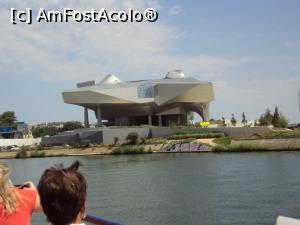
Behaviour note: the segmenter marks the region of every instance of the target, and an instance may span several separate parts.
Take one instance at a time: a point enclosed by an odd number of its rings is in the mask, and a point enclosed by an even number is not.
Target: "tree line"
[[[258,124],[255,120],[255,126],[268,126],[272,125],[277,128],[286,128],[288,125],[288,121],[286,117],[280,112],[279,111],[277,106],[276,106],[273,114],[269,108],[265,109],[267,110],[259,117],[258,122]],[[233,113],[231,119],[231,123],[234,127],[236,125],[237,121]],[[246,127],[247,121],[244,111],[242,114],[242,122]],[[222,121],[223,119],[223,123],[225,123],[225,119],[223,116]]]
[[[77,121],[67,121],[69,122],[64,122],[62,127],[54,126],[37,126],[32,128],[32,135],[35,137],[39,137],[48,136],[46,135],[52,136],[60,132],[69,131],[77,129],[83,128],[81,122]]]
[[[260,117],[258,121],[261,126],[267,126],[272,125],[277,128],[286,128],[288,125],[288,121],[286,117],[280,112],[279,111],[277,106],[276,106],[273,114],[269,108],[266,109],[265,113],[263,113]]]

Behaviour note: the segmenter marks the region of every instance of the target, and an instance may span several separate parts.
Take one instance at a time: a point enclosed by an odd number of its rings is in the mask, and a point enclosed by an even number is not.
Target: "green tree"
[[[54,127],[34,127],[36,128],[32,128],[32,134],[35,138],[38,137],[43,137],[49,135],[49,136],[53,136],[57,134],[58,132],[58,128]]]
[[[286,117],[281,113],[279,115],[278,127],[285,128],[288,126],[288,121]]]
[[[247,123],[247,121],[244,111],[242,114],[242,122],[245,127]]]
[[[280,115],[278,111],[278,107],[276,105],[275,109],[272,119],[272,125],[275,127],[280,127],[279,123],[280,119]]]
[[[259,119],[259,122],[261,126],[267,126],[272,124],[272,120],[273,116],[269,108],[267,108],[264,114],[261,115]]]
[[[16,119],[15,112],[13,111],[5,111],[7,112],[3,112],[0,116],[0,124],[3,125],[14,125],[16,123]]]
[[[268,108],[267,108],[265,113],[265,117],[264,115],[266,121],[268,125],[271,125],[272,123],[272,119],[273,117],[270,109]]]
[[[81,122],[77,121],[67,121],[69,122],[65,122],[63,126],[62,131],[68,131],[82,128],[84,127],[82,125]]]
[[[234,116],[234,114],[232,114],[231,123],[234,127],[236,125],[237,121]]]

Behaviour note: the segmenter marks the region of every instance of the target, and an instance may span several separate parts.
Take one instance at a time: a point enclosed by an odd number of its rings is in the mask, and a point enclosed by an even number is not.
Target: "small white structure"
[[[0,147],[15,146],[20,146],[18,147],[25,146],[30,146],[39,145],[41,141],[41,138],[32,138],[30,139],[0,139]]]
[[[108,75],[97,84],[100,85],[110,85],[119,83],[123,83],[122,82],[119,78],[112,74],[110,74]]]
[[[228,127],[254,127],[255,123],[255,121],[248,121],[247,123],[243,123],[239,121],[238,120],[236,124],[235,125],[235,126],[232,124],[230,119],[225,119],[225,126]]]
[[[167,79],[175,79],[186,78],[186,77],[182,70],[172,70],[174,71],[169,71],[165,77]]]

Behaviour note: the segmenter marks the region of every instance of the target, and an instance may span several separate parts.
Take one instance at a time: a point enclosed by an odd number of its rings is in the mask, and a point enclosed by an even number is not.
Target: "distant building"
[[[64,123],[65,122],[44,122],[46,123],[41,123],[33,125],[32,126],[32,127],[37,128],[53,127],[58,129],[63,127]]]
[[[16,122],[16,124],[12,125],[4,125],[0,126],[0,138],[8,139],[21,138],[28,138],[31,136],[31,132],[29,126],[29,125],[24,122]]]
[[[97,119],[97,125],[102,126],[103,120],[107,120],[107,125],[140,125],[144,124],[164,126],[168,126],[172,124],[181,125],[186,125],[188,122],[188,115],[192,112],[198,113],[204,121],[208,121],[209,117],[209,103],[214,100],[213,86],[211,82],[203,82],[191,77],[186,77],[183,72],[179,70],[175,70],[168,73],[163,79],[149,80],[142,80],[122,82],[119,78],[113,75],[106,76],[103,80],[96,84],[92,81],[77,84],[77,88],[72,90],[64,91],[62,94],[65,103],[74,104],[84,107],[84,124],[88,128],[88,109],[94,111]]]
[[[12,128],[14,127],[9,126],[1,126],[0,129],[0,136],[1,140],[3,138],[14,138],[16,131],[16,130]]]

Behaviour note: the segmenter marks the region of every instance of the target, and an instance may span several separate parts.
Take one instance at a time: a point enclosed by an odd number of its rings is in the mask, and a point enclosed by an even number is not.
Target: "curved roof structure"
[[[165,78],[168,79],[176,79],[185,78],[185,74],[181,71],[183,70],[172,70],[174,71],[169,71],[166,76]]]
[[[102,85],[100,84],[107,85],[105,84],[109,85],[113,84],[122,83],[122,82],[119,78],[112,74],[107,75],[105,78],[103,78],[98,84]]]

